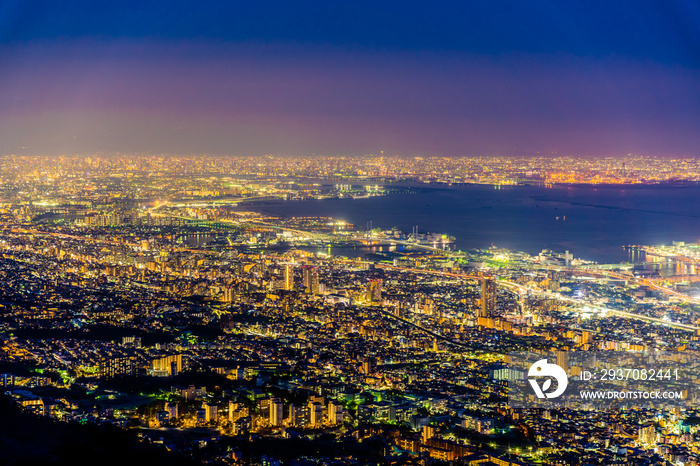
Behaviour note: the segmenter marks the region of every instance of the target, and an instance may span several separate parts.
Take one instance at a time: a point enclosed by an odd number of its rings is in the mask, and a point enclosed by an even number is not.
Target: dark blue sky
[[[391,154],[480,155],[547,153],[583,155],[623,155],[629,153],[700,155],[700,3],[695,1],[562,1],[360,2],[131,2],[67,2],[6,0],[0,3],[0,153],[139,152],[261,154],[360,154],[384,151]]]

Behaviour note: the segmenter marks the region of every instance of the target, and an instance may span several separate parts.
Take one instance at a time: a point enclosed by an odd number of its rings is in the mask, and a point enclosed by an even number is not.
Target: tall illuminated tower
[[[315,267],[309,266],[304,266],[302,271],[303,281],[303,285],[307,293],[319,294],[319,282],[318,271]]]
[[[287,290],[292,290],[294,286],[294,280],[293,269],[291,265],[287,265],[285,266],[284,275],[284,289]]]
[[[493,277],[484,276],[482,280],[482,285],[481,308],[478,317],[491,318],[495,315],[496,301],[496,283]]]
[[[557,362],[555,363],[567,372],[569,371],[569,352],[567,351],[557,351],[556,356]]]

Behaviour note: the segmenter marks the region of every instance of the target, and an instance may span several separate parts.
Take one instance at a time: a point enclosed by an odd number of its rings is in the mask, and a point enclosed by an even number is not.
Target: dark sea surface
[[[631,260],[629,253],[621,246],[637,244],[652,245],[669,244],[673,241],[700,242],[700,187],[696,185],[679,186],[661,185],[622,187],[560,187],[502,186],[469,185],[455,187],[419,188],[418,192],[360,199],[339,199],[279,202],[256,206],[256,210],[283,216],[330,216],[353,223],[358,228],[364,229],[370,220],[375,228],[397,228],[409,233],[416,224],[421,232],[447,233],[457,238],[456,249],[485,248],[493,245],[535,254],[546,248],[559,252],[569,250],[578,258],[605,263],[614,263]]]

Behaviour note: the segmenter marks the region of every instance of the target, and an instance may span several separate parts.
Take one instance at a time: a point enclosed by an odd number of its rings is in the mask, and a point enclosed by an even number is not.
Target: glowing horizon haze
[[[375,153],[410,155],[519,155],[523,154],[612,155],[700,155],[700,14],[700,7],[692,2],[593,2],[577,6],[548,2],[443,2],[434,7],[418,2],[332,4],[323,2],[269,3],[262,6],[212,2],[195,7],[188,3],[124,2],[106,7],[78,1],[60,5],[12,1],[0,6],[0,154],[122,153],[348,155]]]

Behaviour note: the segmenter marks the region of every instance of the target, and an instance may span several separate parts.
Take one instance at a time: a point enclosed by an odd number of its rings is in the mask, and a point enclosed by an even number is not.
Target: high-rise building
[[[330,401],[328,405],[328,421],[330,425],[335,425],[343,423],[344,411],[342,405],[335,401]]]
[[[302,270],[303,280],[303,285],[307,293],[319,294],[319,282],[318,271],[316,267],[308,266],[304,266]]]
[[[425,443],[429,440],[433,438],[435,435],[435,431],[434,427],[428,425],[424,425],[422,429],[422,433],[421,438],[422,442]]]
[[[366,375],[368,375],[374,372],[375,367],[374,360],[367,358],[362,361],[362,367],[361,365],[362,372]]]
[[[639,429],[638,439],[638,443],[648,445],[655,444],[657,441],[656,430],[654,425],[649,425]]]
[[[495,315],[496,304],[497,300],[496,283],[493,277],[484,276],[482,279],[482,285],[481,308],[478,317],[491,318]]]
[[[589,331],[582,331],[581,336],[581,343],[584,344],[589,343],[591,340],[591,332]]]
[[[374,279],[369,282],[367,287],[366,300],[372,303],[377,303],[381,302],[382,296],[382,279]]]
[[[183,371],[183,358],[181,354],[166,356],[152,360],[151,365],[151,374],[158,376],[169,376],[173,377]]]
[[[298,410],[300,409],[293,403],[289,403],[289,414],[287,422],[287,425],[293,427],[297,426],[297,425],[299,414]]]
[[[565,264],[567,267],[570,266],[571,262],[573,259],[573,254],[572,254],[567,250],[566,249],[564,256]]]
[[[294,278],[293,269],[291,265],[286,265],[284,271],[284,289],[287,290],[292,290],[294,286]]]
[[[112,358],[103,360],[100,366],[102,378],[112,378],[125,375],[138,375],[138,368],[135,357],[120,357],[118,358]]]
[[[315,402],[312,402],[308,404],[310,415],[310,426],[313,428],[317,428],[322,427],[323,421],[323,404]]]
[[[308,292],[309,292],[310,284],[310,278],[313,267],[306,265],[302,267],[302,282],[304,289]]]
[[[557,361],[556,364],[561,367],[564,371],[568,373],[569,369],[569,352],[567,351],[557,351],[556,354]]]
[[[289,425],[293,427],[297,427],[304,428],[309,425],[310,416],[309,407],[308,405],[298,406],[290,403],[289,412]]]
[[[205,422],[216,422],[218,413],[217,404],[206,403],[202,406],[205,412]]]
[[[272,426],[281,426],[284,420],[283,413],[283,404],[281,400],[277,398],[272,398],[270,401],[270,415],[269,419]]]

